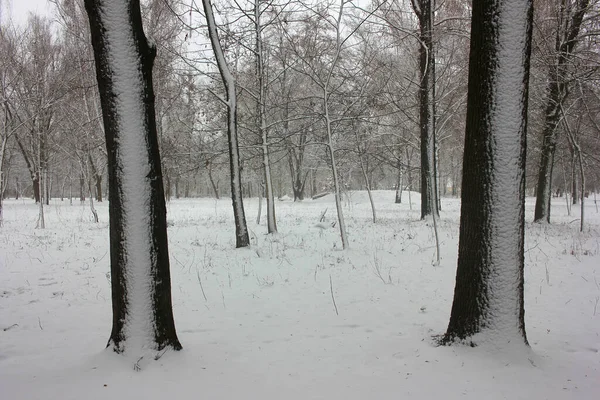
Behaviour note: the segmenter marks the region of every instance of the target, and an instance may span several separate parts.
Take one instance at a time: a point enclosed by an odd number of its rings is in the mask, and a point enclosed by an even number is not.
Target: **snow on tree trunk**
[[[240,163],[237,128],[237,102],[235,80],[228,67],[226,59],[220,44],[217,28],[210,0],[202,0],[207,22],[209,36],[212,48],[214,52],[220,74],[225,88],[226,96],[224,101],[227,107],[227,126],[230,167],[232,200],[236,233],[236,248],[245,247],[250,245],[243,204],[243,198],[240,171]]]
[[[474,2],[473,7],[469,70],[468,99],[462,189],[462,199],[458,263],[453,305],[448,329],[442,342],[450,343],[456,339],[468,339],[475,343],[488,341],[497,345],[509,343],[527,343],[524,320],[524,301],[523,297],[525,161],[529,64],[531,48],[532,0],[499,0],[491,2]]]
[[[156,47],[148,42],[143,32],[139,0],[84,0],[89,18],[105,132],[108,157],[111,275],[113,321],[112,330],[108,344],[115,352],[129,354],[139,360],[146,354],[168,348],[176,350],[182,349],[176,334],[172,313],[170,271],[167,240],[166,211],[156,128],[152,79],[152,70]]]

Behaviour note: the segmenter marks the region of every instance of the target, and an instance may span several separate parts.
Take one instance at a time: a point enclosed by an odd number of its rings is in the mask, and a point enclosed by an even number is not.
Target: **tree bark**
[[[469,339],[473,346],[478,339],[491,341],[497,344],[515,339],[527,343],[524,319],[524,232],[525,168],[528,89],[533,7],[532,0],[497,0],[473,3],[466,128],[463,167],[462,194],[458,263],[454,296],[449,325],[442,342],[448,344],[457,339]]]
[[[170,272],[168,251],[165,202],[155,116],[152,70],[157,48],[146,40],[143,29],[139,0],[85,0],[85,6],[89,19],[105,132],[108,159],[111,275],[113,322],[108,346],[118,353],[132,351],[137,356],[148,351],[157,351],[167,348],[178,350],[182,348],[176,333],[172,310]]]

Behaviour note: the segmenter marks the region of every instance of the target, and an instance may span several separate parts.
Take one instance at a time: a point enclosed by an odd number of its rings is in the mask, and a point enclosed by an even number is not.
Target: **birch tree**
[[[85,0],[85,6],[89,19],[103,118],[108,157],[111,277],[113,324],[108,346],[118,353],[130,354],[140,360],[150,353],[166,349],[178,350],[182,348],[177,337],[173,318],[164,193],[155,117],[152,72],[156,49],[146,38],[143,30],[139,0]]]
[[[451,344],[454,340],[470,340],[472,344],[488,341],[500,345],[513,341],[527,343],[524,319],[524,246],[525,166],[529,73],[533,8],[532,0],[495,0],[473,2],[465,144],[463,166],[462,195],[458,262],[454,297],[449,325],[441,343]]]

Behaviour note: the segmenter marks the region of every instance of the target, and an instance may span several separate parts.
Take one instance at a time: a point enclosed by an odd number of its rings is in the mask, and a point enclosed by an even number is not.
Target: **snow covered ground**
[[[394,192],[375,192],[379,222],[372,224],[367,194],[355,191],[344,203],[351,249],[342,252],[337,228],[329,225],[335,221],[335,207],[331,196],[299,203],[277,201],[278,236],[265,236],[266,226],[254,224],[258,201],[246,200],[246,213],[251,230],[252,248],[234,250],[234,231],[230,199],[175,199],[168,204],[169,237],[175,322],[184,351],[164,354],[157,360],[139,360],[140,372],[134,371],[134,361],[104,350],[111,328],[107,202],[96,204],[101,223],[93,224],[89,207],[56,200],[46,210],[46,230],[35,230],[38,209],[29,199],[5,201],[5,225],[0,230],[0,399],[267,399],[600,399],[600,218],[592,199],[588,199],[586,233],[579,234],[578,209],[567,217],[564,199],[553,199],[553,225],[528,224],[526,236],[526,329],[532,350],[506,354],[486,347],[436,347],[433,336],[444,333],[449,319],[456,267],[460,201],[444,198],[441,220],[442,260],[440,267],[431,266],[435,258],[432,227],[419,220],[419,194],[412,193],[413,209],[409,209],[407,192],[403,204],[393,204]],[[527,220],[532,220],[533,199],[527,199]],[[327,208],[326,223],[318,225],[319,216]]]

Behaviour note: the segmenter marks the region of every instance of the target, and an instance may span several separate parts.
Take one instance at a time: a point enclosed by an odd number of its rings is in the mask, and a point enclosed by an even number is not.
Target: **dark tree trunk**
[[[536,199],[534,222],[550,221],[552,186],[552,175],[557,139],[558,125],[560,121],[560,111],[563,103],[568,95],[569,65],[570,61],[573,57],[573,51],[579,40],[579,31],[589,4],[589,0],[576,0],[573,7],[566,7],[563,3],[558,12],[557,20],[560,25],[556,30],[555,61],[549,68],[549,77],[548,97],[545,112],[545,120],[542,133],[543,141],[537,182]]]
[[[294,144],[291,138],[287,139],[288,162],[290,173],[293,193],[294,195],[294,201],[300,201],[304,199],[305,186],[308,176],[308,171],[304,173],[304,158],[308,134],[306,130],[303,130],[298,136],[298,145]],[[288,131],[287,123],[286,121],[284,131]]]
[[[96,193],[98,203],[103,201],[102,188],[102,176],[101,174],[97,174],[96,176],[95,174],[95,179]]]
[[[34,199],[37,204],[41,201],[41,181],[40,177],[39,172],[34,172],[31,176],[32,181],[33,193]]]
[[[91,175],[94,177],[95,183],[96,198],[98,202],[102,202],[102,175],[98,170],[89,151],[88,152],[88,160],[91,170]],[[89,196],[92,196],[91,192]]]
[[[181,349],[173,320],[164,192],[155,117],[152,70],[157,48],[148,43],[143,31],[139,0],[121,0],[122,9],[107,10],[108,4],[105,0],[84,0],[89,19],[105,130],[108,159],[111,275],[113,322],[108,344],[115,352],[122,352],[132,347],[131,351],[159,350],[169,347],[176,350]],[[131,73],[127,77],[118,71],[123,69]],[[128,110],[136,101],[139,107]],[[143,221],[135,219],[141,216]]]
[[[565,89],[564,85],[558,83],[558,74],[551,73],[552,77],[550,82],[549,97],[545,112],[545,120],[542,134],[543,140],[538,177],[538,181],[536,193],[536,203],[535,208],[534,221],[539,222],[543,221],[550,222],[550,203],[552,187],[552,177],[557,137],[557,128],[560,121],[560,105],[565,97],[562,93]]]
[[[48,177],[48,173],[47,169],[45,169],[43,175],[44,200],[46,205],[49,205],[51,189],[51,181]]]
[[[442,342],[450,343],[457,339],[471,339],[475,334],[487,332],[495,342],[517,338],[526,343],[523,296],[525,167],[528,85],[533,9],[531,0],[499,0],[491,2],[473,2],[466,127],[464,151],[459,251],[454,298],[449,325]]]
[[[215,181],[212,174],[212,163],[207,162],[209,180],[211,184],[212,189],[216,199],[220,199],[218,184],[219,183]]]
[[[80,187],[80,201],[83,202],[85,201],[85,177],[83,173],[83,171],[80,175],[79,183]]]
[[[432,0],[412,0],[414,10],[419,20],[420,34],[419,62],[420,66],[420,142],[421,164],[421,220],[435,212],[438,215],[436,196],[437,192],[435,174],[436,173],[435,160],[436,151],[435,146],[435,56],[433,45],[433,32],[434,16],[432,4]]]
[[[37,167],[30,158],[22,142],[19,137],[19,135],[15,135],[16,141],[28,169],[30,176],[32,180],[32,187],[34,199],[37,204],[41,201],[40,184],[40,180],[39,171]]]

